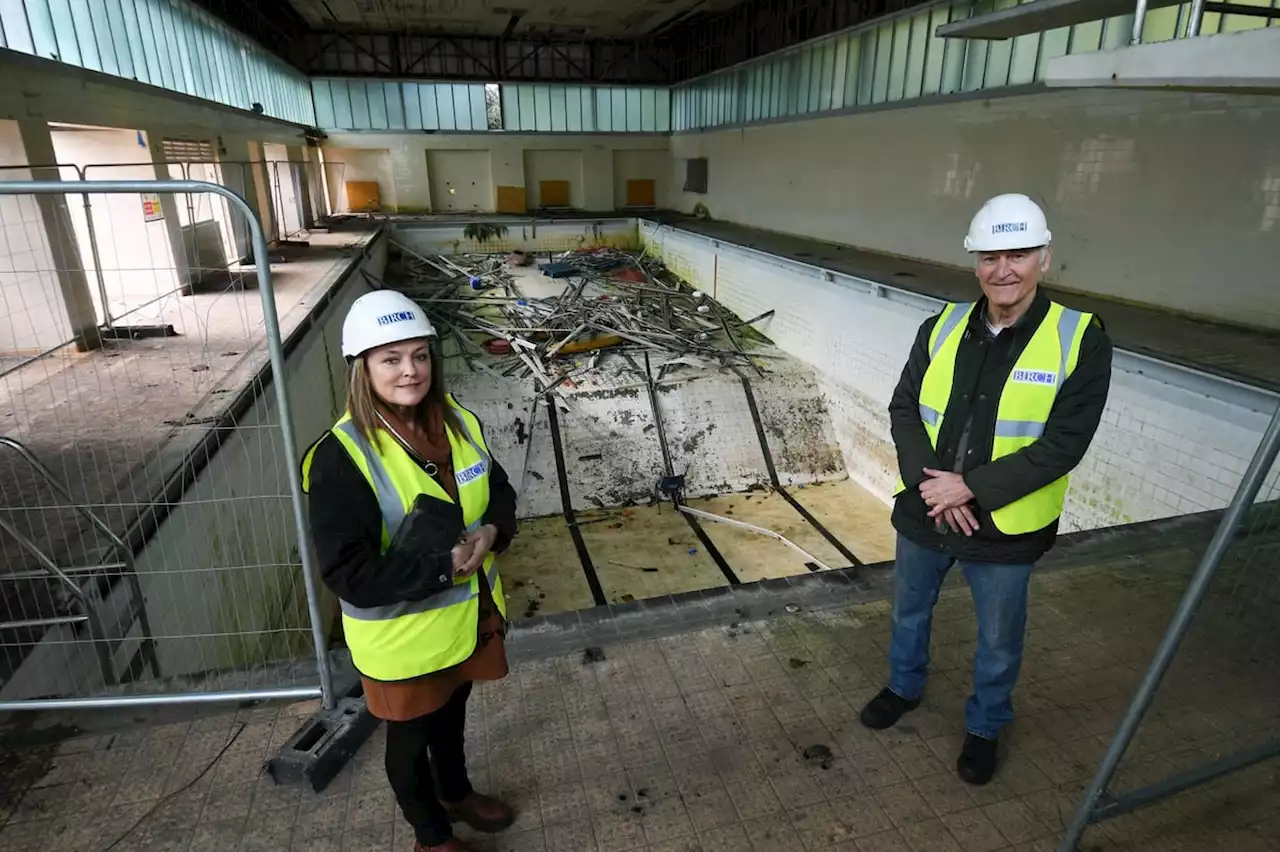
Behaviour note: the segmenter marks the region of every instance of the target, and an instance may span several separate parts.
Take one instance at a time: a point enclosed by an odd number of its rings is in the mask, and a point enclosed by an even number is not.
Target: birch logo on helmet
[[[1006,223],[992,224],[992,234],[1006,234],[1020,232],[1024,232],[1028,230],[1026,222],[1010,222]]]
[[[401,322],[411,321],[416,318],[416,314],[411,311],[401,311],[383,315],[377,318],[377,324],[383,326]]]

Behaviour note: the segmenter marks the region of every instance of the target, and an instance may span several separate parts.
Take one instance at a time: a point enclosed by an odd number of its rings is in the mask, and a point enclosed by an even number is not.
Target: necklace
[[[435,477],[439,472],[439,468],[436,463],[428,459],[423,458],[412,446],[388,421],[381,412],[375,412],[383,428],[388,431],[412,459],[430,476]]]

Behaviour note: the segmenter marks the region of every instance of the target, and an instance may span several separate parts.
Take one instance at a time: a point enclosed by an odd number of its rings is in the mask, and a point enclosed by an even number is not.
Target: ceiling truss
[[[676,17],[648,35],[629,41],[574,40],[552,37],[459,35],[441,32],[372,32],[355,29],[314,30],[284,1],[247,3],[231,0],[197,0],[202,6],[273,49],[306,74],[318,77],[363,77],[510,82],[548,82],[602,84],[671,85],[923,3],[927,0],[746,0],[724,11],[710,13],[693,11]]]

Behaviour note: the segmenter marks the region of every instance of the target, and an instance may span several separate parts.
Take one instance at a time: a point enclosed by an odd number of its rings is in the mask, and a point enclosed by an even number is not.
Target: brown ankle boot
[[[456,803],[443,803],[451,821],[463,821],[474,830],[487,833],[497,833],[511,826],[515,818],[514,812],[509,806],[494,798],[473,791],[466,799]]]
[[[415,843],[414,852],[476,852],[473,846],[455,837],[453,837],[441,844],[427,846],[420,843]]]

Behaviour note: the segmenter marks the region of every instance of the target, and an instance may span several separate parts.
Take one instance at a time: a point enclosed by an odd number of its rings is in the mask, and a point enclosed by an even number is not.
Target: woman
[[[343,324],[343,353],[349,364],[348,410],[307,453],[303,462],[304,489],[309,494],[310,520],[324,582],[340,598],[345,639],[363,681],[368,710],[387,723],[386,771],[401,810],[415,832],[418,852],[468,852],[472,847],[452,836],[450,822],[462,820],[478,831],[495,832],[510,827],[514,817],[509,806],[471,789],[462,744],[470,682],[505,677],[505,599],[493,561],[515,535],[515,495],[505,472],[489,454],[478,419],[445,393],[440,362],[430,349],[436,332],[419,306],[397,291],[379,290],[360,297],[352,305]]]

